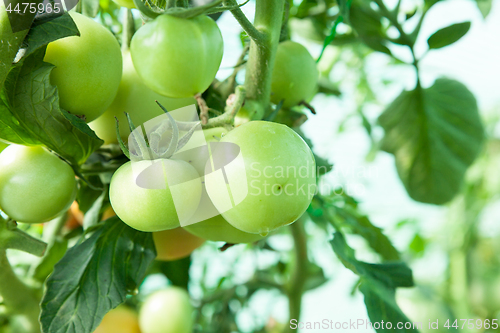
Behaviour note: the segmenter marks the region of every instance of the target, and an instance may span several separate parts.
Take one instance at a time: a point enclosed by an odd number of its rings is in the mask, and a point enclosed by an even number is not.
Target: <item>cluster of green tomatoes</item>
[[[123,51],[111,32],[95,21],[78,13],[70,12],[80,32],[80,36],[67,37],[50,43],[47,47],[44,61],[54,65],[50,78],[52,84],[57,86],[61,108],[84,119],[105,144],[117,144],[115,116],[119,120],[121,137],[126,140],[129,133],[124,113],[128,113],[135,124],[141,124],[164,113],[154,102],[159,101],[168,111],[195,103],[193,97],[204,92],[214,80],[223,56],[223,42],[221,33],[215,21],[203,15],[188,19],[165,15],[161,15],[141,27],[132,38],[129,49]],[[204,221],[181,227],[179,215],[194,212],[199,203],[202,183],[195,183],[186,189],[181,206],[175,207],[169,185],[171,179],[158,179],[167,185],[161,189],[148,189],[137,185],[131,162],[124,163],[112,176],[109,192],[109,197],[113,210],[122,221],[135,229],[154,233],[159,258],[164,251],[160,249],[165,242],[189,243],[191,248],[174,255],[163,255],[168,260],[187,255],[202,242],[193,239],[220,241],[232,244],[254,242],[281,227],[294,222],[303,214],[312,199],[316,183],[315,161],[311,150],[297,133],[285,125],[264,121],[250,121],[234,128],[212,128],[203,130],[206,141],[236,144],[239,148],[244,162],[239,171],[246,175],[225,186],[205,184],[210,199],[216,203],[229,190],[241,187],[248,187],[248,194],[241,202]],[[67,210],[76,197],[77,185],[73,169],[65,162],[42,147],[11,145],[0,154],[0,209],[17,222],[34,223],[46,222]],[[304,46],[287,40],[278,46],[272,81],[272,102],[288,108],[311,98],[316,91],[317,75],[315,62]],[[163,158],[162,165],[178,183],[200,177],[199,171],[187,160]],[[138,165],[150,165],[151,161],[133,161]],[[239,114],[245,115],[244,105]]]

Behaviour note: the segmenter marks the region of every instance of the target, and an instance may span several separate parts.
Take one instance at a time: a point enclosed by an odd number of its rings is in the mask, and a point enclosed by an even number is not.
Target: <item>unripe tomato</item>
[[[188,256],[205,242],[205,239],[196,236],[179,227],[174,229],[157,232],[152,233],[157,253],[156,260],[169,261],[177,260]]]
[[[231,131],[221,139],[221,143],[232,143],[239,146],[244,164],[230,164],[224,167],[227,177],[232,183],[227,185],[218,178],[210,177],[205,178],[206,187],[208,195],[223,217],[236,228],[246,232],[264,235],[277,228],[294,222],[304,213],[311,201],[316,189],[316,169],[314,157],[309,147],[300,136],[287,126],[271,122],[259,121],[252,121],[238,127]],[[232,192],[230,189],[244,189],[248,189],[247,195],[240,201],[233,203],[227,201]],[[215,159],[219,153],[216,148],[213,154]],[[246,178],[240,176],[246,173]],[[221,147],[222,154],[225,147]]]
[[[62,38],[48,44],[44,61],[55,65],[50,76],[51,83],[58,87],[60,107],[73,114],[85,116],[85,121],[89,122],[100,116],[111,104],[117,92],[122,72],[122,58],[119,44],[113,34],[103,26],[89,18],[75,12],[68,12],[76,23],[81,35]]]
[[[218,215],[209,219],[183,227],[187,231],[192,234],[207,240],[214,241],[222,241],[230,244],[249,243],[255,242],[263,238],[262,235],[244,232],[234,227],[225,220],[221,215]]]
[[[114,0],[112,1],[122,7],[125,7],[131,9],[137,8],[136,7],[134,3],[133,0]]]
[[[216,127],[214,128],[204,129],[203,132],[205,139],[206,142],[218,142],[226,133],[227,135],[228,130],[222,127]]]
[[[31,223],[38,223],[45,222],[55,217],[69,207],[75,198],[77,189],[75,175],[71,167],[66,163],[53,154],[38,146],[32,147],[17,145],[9,145],[0,155],[0,207],[7,215],[18,222]]]
[[[192,333],[193,327],[193,308],[190,302],[190,298],[188,294],[185,290],[178,287],[170,287],[170,288],[158,291],[149,296],[145,301],[139,313],[139,322],[142,333]]]
[[[156,92],[165,96],[176,98],[191,97],[206,90],[214,79],[220,65],[223,53],[223,42],[221,33],[216,23],[210,18],[203,15],[188,19],[180,18],[169,15],[162,15],[140,28],[133,36],[130,48],[133,62],[137,72],[147,86]]]
[[[136,73],[129,51],[123,52],[123,73],[117,94],[113,102],[103,115],[90,123],[89,126],[94,130],[98,137],[104,140],[106,144],[113,143],[117,143],[116,124],[115,116],[118,118],[121,135],[125,142],[130,132],[125,112],[129,114],[134,124],[138,126],[153,118],[163,114],[163,110],[159,107],[155,101],[160,102],[167,110],[171,111],[195,103],[194,98],[175,99],[166,97],[158,94],[148,88]]]
[[[135,311],[124,306],[118,306],[118,307],[108,312],[104,317],[101,323],[93,333],[141,333],[139,326],[138,315]]]
[[[197,172],[189,163],[179,160],[162,159],[153,161],[161,164],[164,171],[163,179],[155,172],[144,172],[141,176],[145,182],[153,188],[143,188],[136,184],[136,176],[152,165],[152,161],[142,161],[125,163],[112,176],[109,193],[111,205],[116,214],[124,223],[137,230],[149,232],[172,229],[180,226],[180,220],[185,220],[190,218],[196,210],[200,201],[202,188],[201,181]],[[168,181],[177,183],[175,195],[178,200],[175,205],[171,190]],[[176,179],[167,180],[166,174]],[[164,189],[154,188],[159,185],[164,185]]]
[[[313,96],[316,90],[318,78],[318,73],[315,61],[305,47],[298,43],[290,41],[279,43],[278,47],[272,76],[271,97],[271,101],[276,104],[284,100],[283,108],[289,108],[298,104],[302,101],[309,101]]]

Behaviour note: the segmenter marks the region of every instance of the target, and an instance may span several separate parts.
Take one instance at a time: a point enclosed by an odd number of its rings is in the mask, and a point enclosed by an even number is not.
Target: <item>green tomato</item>
[[[196,236],[179,227],[174,229],[157,232],[153,232],[153,238],[157,254],[156,260],[165,261],[172,261],[184,258],[188,256],[205,242],[205,239]]]
[[[278,45],[272,77],[271,92],[272,90],[271,101],[276,104],[284,100],[283,108],[289,108],[298,104],[302,101],[309,101],[313,96],[316,90],[318,79],[318,73],[315,61],[305,47],[298,43],[290,41],[286,41]]]
[[[113,0],[113,2],[114,2],[119,5],[119,6],[124,7],[131,9],[135,9],[136,7],[133,1],[134,0]]]
[[[190,298],[188,294],[185,290],[178,287],[170,287],[167,289],[161,290],[154,293],[147,298],[140,310],[139,317],[139,324],[142,333],[192,333],[193,327],[193,308],[190,302]]]
[[[71,167],[66,163],[53,154],[38,146],[30,147],[12,144],[0,153],[0,207],[7,215],[18,222],[31,223],[39,223],[48,221],[69,208],[75,197],[77,189],[75,175]]]
[[[133,36],[130,47],[133,61],[137,72],[147,86],[156,92],[169,97],[178,98],[191,97],[206,90],[214,79],[220,65],[223,53],[223,42],[221,33],[216,23],[210,18],[203,15],[188,19],[180,18],[169,15],[160,15],[155,19],[141,27]]]
[[[222,241],[230,244],[249,243],[255,242],[263,238],[263,236],[242,231],[234,227],[225,220],[221,215],[218,215],[209,219],[183,227],[186,230],[190,233],[201,238],[212,241]]]
[[[85,117],[85,121],[89,122],[100,116],[111,104],[117,92],[122,72],[122,58],[119,44],[113,34],[103,26],[89,18],[75,12],[68,12],[76,24],[81,35],[68,37],[57,40],[48,44],[44,61],[56,65],[50,75],[50,82],[58,87],[60,107],[73,114]]]
[[[246,232],[264,235],[277,228],[294,222],[304,213],[311,201],[316,189],[316,169],[315,162],[312,152],[303,139],[287,126],[271,122],[253,121],[237,127],[221,139],[221,143],[232,143],[238,145],[243,159],[243,163],[230,163],[224,167],[226,178],[230,180],[230,184],[221,183],[220,178],[205,176],[205,182],[208,195],[223,217],[236,228]],[[215,149],[213,153],[214,161],[220,153],[225,154],[225,146],[220,149]],[[244,189],[248,190],[245,197]]]
[[[203,130],[203,133],[205,137],[205,141],[208,143],[209,142],[216,142],[220,141],[223,136],[227,134],[228,130],[222,127],[213,127],[215,128],[211,128]]]
[[[117,94],[113,102],[103,115],[90,123],[89,126],[94,130],[98,137],[104,140],[106,144],[113,143],[117,143],[116,126],[116,122],[115,117],[118,118],[121,136],[125,141],[130,133],[128,123],[124,112],[129,113],[134,125],[138,126],[143,123],[164,113],[155,101],[160,102],[167,110],[171,111],[188,105],[195,104],[195,100],[192,98],[176,99],[165,97],[156,93],[147,87],[138,76],[131,59],[130,52],[123,52],[123,73]]]
[[[121,305],[116,308],[110,311],[104,316],[102,321],[95,331],[92,333],[141,333],[139,327],[138,314],[133,310],[125,306]]]
[[[189,163],[180,160],[160,159],[162,160],[148,161],[128,162],[121,166],[112,176],[109,193],[111,205],[116,214],[124,223],[137,230],[151,232],[172,229],[180,226],[180,221],[184,221],[190,218],[196,210],[200,201],[202,188],[198,173]],[[151,166],[154,161],[161,172],[141,172]],[[142,178],[141,182],[150,186],[152,188],[145,188],[136,184],[140,173]],[[169,183],[182,184],[176,186],[174,194]],[[162,190],[158,185],[164,185]],[[166,175],[173,178],[168,180]]]

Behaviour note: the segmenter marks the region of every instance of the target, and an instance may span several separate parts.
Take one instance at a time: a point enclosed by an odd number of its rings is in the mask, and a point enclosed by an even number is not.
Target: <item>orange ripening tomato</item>
[[[105,315],[101,323],[93,333],[141,333],[139,326],[138,318],[138,314],[133,310],[125,306],[119,306],[112,310]]]
[[[194,235],[179,227],[178,228],[157,232],[153,232],[153,237],[157,252],[156,260],[171,261],[187,257],[197,248],[201,246],[205,241],[205,240]]]

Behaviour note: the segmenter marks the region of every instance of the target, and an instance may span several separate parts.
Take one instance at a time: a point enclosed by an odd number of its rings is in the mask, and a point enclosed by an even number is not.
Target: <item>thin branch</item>
[[[235,18],[243,29],[252,40],[259,44],[265,36],[259,31],[257,29],[248,19],[242,11],[238,6],[234,7],[236,8],[229,10]],[[233,6],[238,4],[235,0],[224,0],[224,5],[229,6]]]

